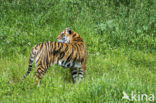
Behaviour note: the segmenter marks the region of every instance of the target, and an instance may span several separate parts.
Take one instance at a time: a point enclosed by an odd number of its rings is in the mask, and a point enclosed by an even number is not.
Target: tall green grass
[[[137,101],[122,100],[122,92],[124,91],[130,95],[132,91],[138,94],[153,94],[156,96],[155,92],[156,82],[156,14],[156,4],[155,0],[100,0],[62,0],[58,1],[54,0],[1,0],[0,3],[0,102],[3,103],[35,103],[33,102],[42,103],[74,103],[124,103],[133,102],[140,103]],[[61,67],[54,65],[51,67],[43,78],[38,86],[34,85],[33,80],[35,70],[35,66],[33,66],[33,70],[23,83],[21,79],[27,70],[29,53],[32,47],[36,44],[46,41],[55,41],[58,34],[67,27],[69,27],[79,33],[84,40],[87,46],[88,57],[87,60],[87,67],[83,81],[79,84],[73,84],[70,71]],[[144,100],[143,102],[149,102]]]

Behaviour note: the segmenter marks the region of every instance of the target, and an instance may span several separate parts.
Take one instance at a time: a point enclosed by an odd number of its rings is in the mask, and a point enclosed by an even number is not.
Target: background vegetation
[[[122,92],[124,91],[130,95],[132,91],[139,93],[154,94],[156,97],[156,18],[156,0],[1,0],[0,3],[0,102],[5,103],[9,102],[16,103],[35,103],[33,102],[42,103],[60,103],[64,102],[69,103],[123,103],[130,101],[122,100]],[[41,83],[39,86],[35,86],[33,82],[33,75],[35,68],[23,83],[21,83],[21,79],[27,70],[28,59],[31,48],[36,44],[46,41],[55,41],[58,34],[67,27],[69,27],[79,33],[84,40],[87,46],[88,55],[87,68],[84,80],[78,85],[73,85],[69,71],[58,66],[52,66],[43,78]],[[146,102],[145,100],[141,102]]]

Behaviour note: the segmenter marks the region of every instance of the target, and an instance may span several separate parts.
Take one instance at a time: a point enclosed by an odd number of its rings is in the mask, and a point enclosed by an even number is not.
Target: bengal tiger
[[[26,73],[23,78],[23,81],[32,69],[33,60],[36,59],[36,63],[35,82],[36,84],[41,79],[46,72],[48,68],[49,68],[51,64],[57,64],[65,68],[70,68],[71,74],[72,74],[72,78],[74,83],[79,83],[82,79],[83,78],[86,67],[86,59],[87,55],[86,50],[86,46],[79,34],[69,28],[67,28],[61,32],[57,37],[57,41],[59,42],[51,42],[51,41],[38,44],[33,47],[29,58],[29,64],[28,69]]]

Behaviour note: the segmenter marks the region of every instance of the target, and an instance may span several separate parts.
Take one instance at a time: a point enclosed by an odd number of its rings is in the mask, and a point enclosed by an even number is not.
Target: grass
[[[0,95],[2,103],[10,102],[17,103],[22,101],[27,103],[32,102],[72,102],[91,103],[89,102],[95,103],[106,102],[110,103],[121,102],[125,102],[127,101],[121,100],[122,96],[122,92],[125,91],[130,94],[132,90],[137,93],[143,93],[150,94],[154,93],[156,84],[155,81],[156,76],[155,68],[156,70],[155,60],[156,56],[153,54],[144,53],[139,51],[129,51],[128,56],[126,51],[123,49],[114,49],[110,51],[112,52],[106,55],[100,54],[89,54],[88,57],[87,68],[85,77],[81,83],[74,85],[71,79],[71,75],[67,69],[62,68],[58,66],[54,66],[50,67],[47,73],[42,80],[41,84],[37,86],[33,84],[33,77],[34,69],[30,76],[28,76],[25,82],[21,82],[20,80],[23,75],[27,69],[27,65],[28,57],[23,55],[19,55],[15,58],[7,58],[0,60],[1,66],[1,82],[0,91],[1,91]],[[141,62],[144,61],[144,63]]]
[[[13,1],[3,0],[0,3],[0,79],[0,103],[35,103],[33,102],[42,103],[85,103],[134,103],[151,102],[146,100],[138,101],[138,97],[136,101],[121,100],[123,96],[122,92],[125,91],[130,96],[133,91],[137,96],[140,94],[147,94],[148,96],[153,93],[156,97],[156,89],[155,91],[156,83],[156,29],[156,15],[155,8],[156,2],[153,0],[146,1],[146,0],[141,1],[139,0],[134,1],[128,0],[123,1],[121,0],[112,0],[108,1],[104,0],[88,0],[84,1],[78,0],[66,0],[57,1],[51,0],[25,1],[11,0]],[[32,47],[40,42],[49,41],[55,41],[58,34],[67,26],[69,26],[81,35],[87,46],[88,57],[87,60],[87,67],[83,81],[79,84],[73,84],[69,70],[56,65],[52,65],[41,81],[40,85],[34,85],[34,80],[35,65],[33,66],[33,70],[23,83],[21,80],[27,70],[29,53]]]

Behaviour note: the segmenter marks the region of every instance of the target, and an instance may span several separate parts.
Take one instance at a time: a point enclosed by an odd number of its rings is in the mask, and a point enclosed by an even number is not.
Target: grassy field
[[[84,0],[86,1],[78,0],[28,0],[30,1],[22,0],[1,0],[0,3],[0,103],[152,103],[156,103],[156,4],[155,0],[108,0]],[[87,46],[88,57],[87,60],[87,67],[83,81],[79,84],[73,84],[69,70],[56,65],[51,66],[39,85],[34,85],[34,80],[35,65],[33,66],[33,70],[23,83],[21,80],[27,69],[30,50],[36,44],[46,41],[55,41],[58,34],[67,27],[71,28],[81,35]],[[123,96],[123,92],[126,92],[130,98],[130,100],[122,99]],[[132,94],[136,95],[135,99],[132,99]],[[148,95],[142,99],[142,94]],[[152,93],[154,97],[153,99],[150,98]]]

